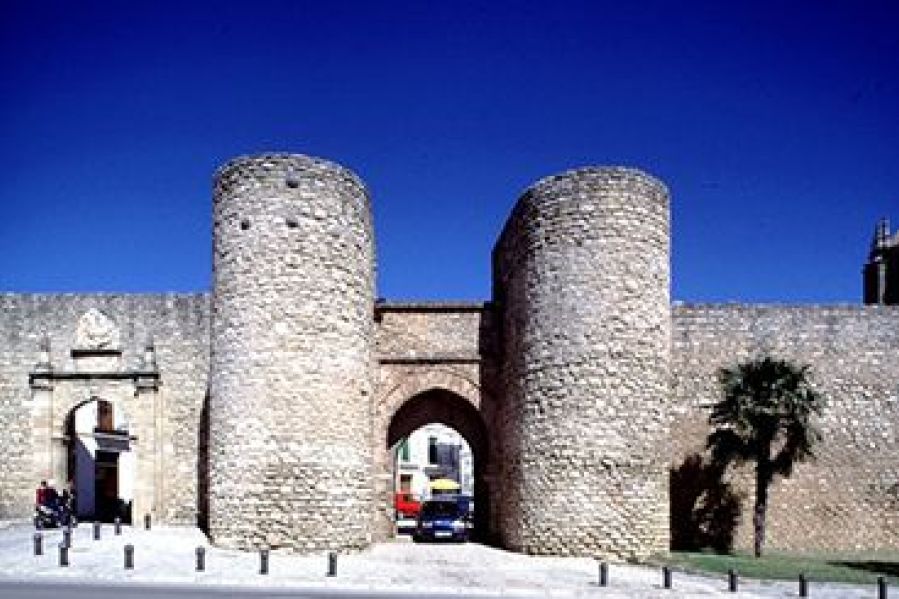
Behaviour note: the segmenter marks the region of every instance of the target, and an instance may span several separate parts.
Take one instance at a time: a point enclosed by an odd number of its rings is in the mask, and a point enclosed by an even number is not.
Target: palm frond
[[[745,440],[734,429],[720,428],[711,433],[707,440],[707,449],[711,450],[712,463],[721,467],[725,467],[735,462],[740,463],[744,462],[752,457],[752,451]]]
[[[821,437],[812,424],[812,417],[820,414],[823,406],[823,397],[812,388],[809,380],[810,370],[808,366],[799,366],[787,361],[766,356],[719,370],[718,378],[722,393],[721,400],[712,406],[708,422],[716,428],[707,438],[707,446],[716,462],[726,464],[734,462],[757,461],[770,462],[775,472],[787,476],[791,475],[794,463],[813,457],[813,446]],[[772,448],[779,445],[780,449],[774,457],[770,455]]]

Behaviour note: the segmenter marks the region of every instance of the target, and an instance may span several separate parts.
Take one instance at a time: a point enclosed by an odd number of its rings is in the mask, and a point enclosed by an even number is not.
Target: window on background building
[[[439,463],[438,446],[436,437],[432,436],[428,438],[428,459],[429,463],[434,464]]]
[[[409,442],[408,438],[405,438],[401,441],[399,450],[400,460],[404,462],[410,462],[410,453]]]
[[[97,430],[105,432],[110,432],[114,430],[112,403],[98,399],[97,404],[97,422],[96,426]]]
[[[404,474],[400,476],[400,492],[407,493],[411,493],[412,483],[412,475],[408,474]]]

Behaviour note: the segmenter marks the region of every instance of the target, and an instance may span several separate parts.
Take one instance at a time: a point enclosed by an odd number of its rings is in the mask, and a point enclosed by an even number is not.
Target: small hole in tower
[[[288,175],[286,179],[286,185],[290,188],[297,188],[299,185],[299,181],[295,175]]]
[[[294,229],[298,227],[298,221],[294,218],[290,217],[286,219],[286,224],[288,228],[293,229]]]
[[[240,226],[241,230],[248,230],[250,227],[250,220],[245,218],[240,221]]]

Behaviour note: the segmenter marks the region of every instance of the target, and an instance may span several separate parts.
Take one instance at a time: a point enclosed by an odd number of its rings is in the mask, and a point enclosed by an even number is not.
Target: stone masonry
[[[894,306],[765,306],[688,304],[673,307],[672,391],[676,424],[672,429],[672,468],[680,466],[688,456],[702,453],[706,429],[707,406],[719,397],[714,375],[716,369],[765,352],[808,365],[815,384],[828,400],[818,424],[823,436],[815,461],[799,465],[791,478],[777,481],[772,488],[769,505],[767,541],[771,547],[796,550],[852,550],[897,548],[899,544],[899,377],[899,311]],[[742,499],[743,513],[736,530],[736,542],[739,547],[752,547],[751,506],[754,484],[751,467],[746,466],[731,479]]]
[[[669,211],[667,190],[660,182],[638,171],[618,168],[576,170],[542,180],[526,192],[518,202],[494,252],[495,301],[501,314],[503,404],[497,430],[505,447],[501,483],[506,493],[499,525],[504,545],[530,553],[567,554],[597,553],[635,557],[668,549],[666,453],[670,335],[669,300]]]
[[[214,177],[213,289],[209,294],[112,295],[0,293],[0,519],[25,518],[31,514],[34,487],[41,478],[66,479],[67,419],[75,407],[97,398],[109,401],[127,417],[136,464],[134,514],[152,513],[158,522],[206,525],[214,543],[235,548],[288,547],[298,551],[357,548],[390,535],[391,455],[394,441],[428,420],[448,423],[466,436],[475,453],[476,532],[482,538],[522,552],[640,559],[669,548],[670,531],[689,518],[672,498],[693,493],[697,508],[710,498],[675,475],[703,460],[708,406],[717,399],[716,369],[765,352],[807,365],[829,403],[819,423],[824,434],[816,462],[801,465],[792,478],[775,484],[770,501],[769,547],[776,549],[899,549],[899,306],[669,305],[669,196],[663,184],[638,170],[588,167],[544,179],[526,191],[514,208],[493,252],[494,294],[486,303],[375,301],[374,240],[368,192],[358,177],[337,164],[300,155],[268,154],[230,161]],[[739,507],[731,531],[737,548],[751,545],[752,473],[746,468],[725,475]]]
[[[165,522],[194,523],[197,509],[197,430],[207,384],[209,345],[209,295],[187,294],[138,295],[0,294],[0,465],[0,518],[25,518],[31,515],[36,480],[54,478],[60,483],[66,480],[64,447],[67,442],[64,420],[73,408],[95,397],[110,401],[124,411],[135,433],[134,451],[143,456],[136,485],[142,491],[140,511]],[[105,354],[78,347],[77,325],[94,309],[107,316],[117,328],[118,346],[106,348]],[[145,359],[148,341],[152,342],[155,367]],[[42,346],[50,348],[45,357]]]
[[[371,401],[373,366],[374,323],[372,315],[374,275],[374,244],[368,195],[363,183],[348,170],[325,161],[286,154],[234,159],[217,173],[214,200],[213,315],[211,324],[209,530],[212,541],[230,547],[291,546],[302,549],[362,547],[371,541]]]

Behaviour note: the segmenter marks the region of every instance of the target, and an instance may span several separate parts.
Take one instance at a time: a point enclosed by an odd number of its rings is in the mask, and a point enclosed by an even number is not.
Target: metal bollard
[[[121,518],[117,517],[114,520],[114,527],[115,535],[120,535],[121,533]]]
[[[669,567],[665,566],[663,569],[663,588],[668,589],[672,588],[672,573]]]
[[[145,530],[151,530],[151,516],[149,513],[145,514],[144,519]]]
[[[260,552],[260,574],[267,575],[269,570],[269,549],[261,549]]]
[[[885,576],[879,576],[877,580],[878,590],[878,599],[887,599],[887,582]]]
[[[69,565],[68,551],[69,547],[62,542],[59,546],[59,567],[65,567]]]
[[[202,547],[197,547],[196,552],[196,571],[201,572],[205,571],[205,549]]]
[[[728,569],[729,589],[730,592],[738,592],[738,576],[737,572],[733,569]]]
[[[337,568],[337,556],[336,552],[329,552],[328,557],[328,569],[327,576],[331,577],[336,576]]]
[[[42,534],[40,533],[34,533],[33,540],[34,545],[33,548],[35,556],[39,556],[43,555],[43,551]]]
[[[604,587],[608,585],[608,564],[605,562],[601,562],[599,566],[599,585]]]
[[[72,545],[72,533],[71,528],[67,527],[62,531],[62,543],[69,549]]]
[[[804,573],[800,573],[799,578],[799,597],[808,597],[808,582],[806,577]]]
[[[126,570],[130,570],[134,569],[134,546],[130,544],[126,544],[124,548],[124,567]]]
[[[94,522],[93,525],[93,539],[96,540],[100,540],[101,536],[101,523],[99,522]]]

